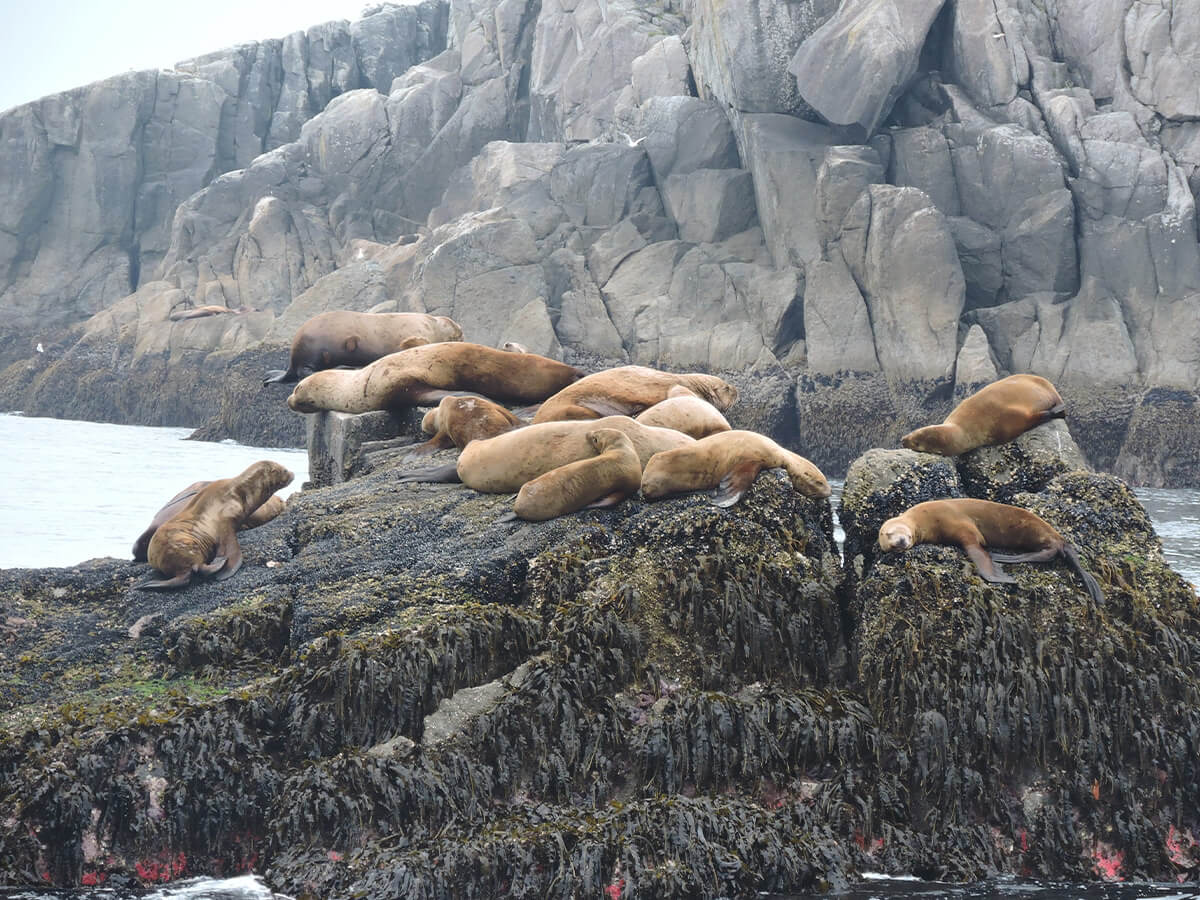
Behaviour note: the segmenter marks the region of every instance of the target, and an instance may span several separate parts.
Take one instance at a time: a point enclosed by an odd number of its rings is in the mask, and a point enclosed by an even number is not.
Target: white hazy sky
[[[170,68],[173,63],[248,41],[280,37],[315,24],[336,19],[358,20],[367,0],[139,0],[0,0],[0,111],[54,93],[131,70]]]

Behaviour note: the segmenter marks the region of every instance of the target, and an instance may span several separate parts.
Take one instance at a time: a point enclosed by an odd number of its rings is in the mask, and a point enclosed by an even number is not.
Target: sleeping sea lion
[[[461,449],[473,440],[490,438],[521,426],[525,424],[506,408],[483,397],[473,396],[447,396],[442,399],[437,407],[428,411],[422,419],[422,431],[433,436],[428,441],[413,448],[405,458],[409,459],[427,455],[439,449],[447,449],[453,446]]]
[[[750,431],[733,430],[708,436],[687,447],[657,454],[645,467],[641,487],[645,499],[656,499],[673,494],[714,489],[713,504],[726,508],[737,503],[762,469],[785,468],[795,489],[808,497],[825,498],[831,496],[831,487],[819,469],[807,459],[783,448],[766,436]]]
[[[487,493],[513,493],[519,491],[524,484],[555,468],[595,456],[595,448],[586,435],[594,430],[608,428],[619,430],[629,438],[642,466],[657,452],[695,444],[694,438],[673,430],[643,425],[626,416],[612,416],[597,420],[552,422],[526,426],[489,439],[473,441],[464,448],[456,464],[411,472],[398,479],[405,482],[460,482],[475,490]]]
[[[288,370],[268,370],[263,383],[292,383],[317,371],[342,366],[361,367],[392,353],[426,344],[462,341],[462,328],[449,317],[418,313],[368,313],[345,310],[334,310],[322,313],[306,321],[298,330],[292,340]]]
[[[289,408],[306,413],[328,410],[356,413],[418,405],[432,405],[453,392],[479,393],[498,401],[528,403],[546,399],[581,377],[582,371],[558,361],[537,355],[507,352],[473,343],[454,342],[429,344],[385,356],[359,370],[328,370],[314,373],[301,381],[288,399]]]
[[[147,552],[150,541],[158,527],[178,512],[202,489],[213,482],[199,481],[190,485],[177,494],[157,511],[150,524],[138,538],[132,548],[133,560],[139,562],[147,562]],[[282,497],[274,494],[237,526],[238,530],[247,530],[266,523],[279,515],[286,506]]]
[[[1010,505],[979,499],[941,499],[919,503],[900,515],[884,522],[879,531],[878,542],[883,551],[903,551],[919,543],[952,544],[960,546],[975,565],[981,577],[990,583],[1016,583],[1012,577],[1004,573],[996,563],[1039,562],[1062,556],[1079,575],[1095,604],[1103,603],[1103,595],[1094,577],[1083,568],[1077,552],[1054,527],[1031,511]],[[990,552],[990,546],[1028,552],[1009,554]]]
[[[737,389],[717,376],[695,373],[669,373],[642,366],[631,365],[610,369],[587,376],[561,390],[541,405],[533,419],[534,424],[573,419],[595,419],[606,416],[619,415],[633,416],[666,399],[670,388],[676,385],[683,385],[721,411],[728,410],[737,399]]]
[[[1046,379],[1036,375],[1016,374],[988,385],[964,400],[948,415],[943,424],[927,426],[914,430],[900,439],[906,449],[949,456],[958,455],[979,447],[995,445],[1011,441],[1026,431],[1055,418],[1065,418],[1065,405],[1054,386]]]
[[[240,315],[257,310],[247,306],[242,306],[230,308],[218,305],[206,305],[201,307],[189,308],[177,311],[173,308],[168,315],[169,321],[177,321],[229,314],[234,315]]]
[[[675,429],[698,439],[717,433],[731,430],[731,426],[718,409],[683,385],[675,385],[668,390],[667,398],[639,413],[635,418],[644,424]]]
[[[630,438],[617,428],[593,428],[584,434],[597,455],[557,467],[527,482],[521,487],[514,504],[513,516],[530,521],[543,521],[587,507],[606,507],[615,505],[638,490],[642,472],[641,462]]]
[[[161,589],[179,587],[189,584],[194,574],[215,575],[220,581],[230,577],[241,567],[242,555],[236,536],[236,529],[278,490],[291,482],[294,474],[278,463],[263,460],[254,463],[237,476],[212,482],[202,488],[177,512],[158,527],[150,541],[147,552],[148,562],[168,578],[138,584],[139,589]]]

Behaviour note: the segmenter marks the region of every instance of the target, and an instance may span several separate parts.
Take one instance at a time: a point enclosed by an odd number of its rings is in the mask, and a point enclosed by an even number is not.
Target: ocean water
[[[70,566],[95,557],[131,558],[131,545],[169,499],[192,482],[234,476],[259,459],[270,459],[288,467],[296,477],[281,493],[285,496],[299,488],[307,478],[307,453],[301,450],[251,447],[228,442],[186,441],[191,429],[129,426],[2,414],[0,422],[0,568]]]
[[[0,568],[68,566],[96,557],[129,558],[132,543],[165,501],[192,481],[233,476],[258,459],[272,459],[290,468],[296,477],[283,494],[296,490],[308,477],[305,451],[249,447],[235,444],[185,441],[190,429],[125,426],[0,414]],[[1015,900],[1132,900],[1143,897],[1167,900],[1200,900],[1200,886],[1149,884],[1063,884],[999,878],[967,885],[953,885],[874,877],[844,893],[819,895],[847,900],[892,900],[899,897],[926,900],[972,900],[993,897]],[[0,900],[187,900],[282,900],[253,875],[230,879],[194,879],[143,892],[97,889],[66,891],[0,888]],[[1165,555],[1172,566],[1194,584],[1200,584],[1200,490],[1136,489],[1163,540]],[[842,484],[835,482],[835,508]]]

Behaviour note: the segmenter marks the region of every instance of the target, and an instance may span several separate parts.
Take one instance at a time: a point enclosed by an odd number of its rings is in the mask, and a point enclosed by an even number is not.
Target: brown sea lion
[[[911,450],[953,456],[981,447],[1008,442],[1029,430],[1052,419],[1065,417],[1065,405],[1054,386],[1045,378],[1028,374],[1017,374],[1002,379],[986,386],[964,400],[948,415],[943,424],[922,427],[907,434],[901,440],[904,447]]]
[[[345,310],[334,310],[322,313],[306,321],[298,330],[292,340],[288,370],[268,370],[263,383],[292,383],[317,371],[343,366],[362,367],[392,353],[426,344],[462,341],[462,328],[449,317],[417,313],[368,313]]]
[[[596,429],[611,428],[621,431],[630,439],[642,467],[657,452],[688,446],[696,442],[691,437],[673,430],[642,425],[627,416],[612,416],[597,420],[552,422],[526,426],[489,439],[473,441],[464,448],[456,464],[408,473],[398,480],[409,482],[461,482],[475,490],[487,493],[515,493],[526,483],[555,468],[594,456],[596,450],[586,435]]]
[[[708,436],[687,447],[658,454],[645,466],[641,487],[645,499],[656,499],[678,493],[716,489],[712,503],[726,508],[737,503],[762,469],[785,468],[795,489],[806,496],[824,498],[831,496],[831,487],[819,469],[808,460],[782,447],[766,436],[751,431],[733,430]]]
[[[533,423],[579,419],[592,419],[615,415],[633,416],[666,399],[670,388],[677,385],[683,385],[721,411],[728,410],[737,399],[737,389],[718,377],[699,373],[669,373],[642,366],[622,366],[589,375],[561,390],[541,405],[533,419]]]
[[[478,393],[497,401],[526,403],[544,400],[581,377],[582,371],[558,361],[534,354],[510,353],[466,341],[429,344],[385,356],[359,370],[328,370],[314,373],[301,381],[288,399],[288,406],[295,411],[308,413],[324,410],[358,413],[417,405],[432,405],[453,392]]]
[[[879,528],[878,543],[883,551],[902,551],[920,543],[959,545],[975,565],[981,577],[990,583],[1017,583],[996,563],[1041,562],[1062,556],[1079,575],[1093,601],[1098,604],[1103,603],[1103,595],[1094,577],[1083,569],[1077,552],[1054,527],[1031,511],[1010,505],[979,499],[940,499],[917,504],[899,516],[889,519]],[[990,546],[1028,552],[1009,554],[990,552]]]
[[[636,416],[636,420],[644,424],[675,429],[698,439],[717,433],[731,430],[731,426],[718,409],[683,385],[675,385],[668,390],[666,399],[648,408]]]
[[[177,512],[159,526],[150,540],[147,553],[149,563],[168,578],[138,584],[140,589],[161,589],[179,587],[189,584],[194,574],[215,575],[220,581],[230,577],[241,567],[242,555],[236,536],[236,530],[278,490],[291,482],[294,474],[278,463],[264,460],[254,463],[237,476],[212,482],[202,488]]]
[[[630,438],[617,428],[593,428],[584,434],[597,455],[560,466],[529,481],[522,486],[514,503],[513,516],[530,521],[543,521],[587,507],[610,507],[638,491],[642,472],[641,462]]]
[[[521,426],[525,424],[506,408],[483,397],[473,396],[449,396],[443,398],[437,407],[428,411],[423,418],[421,427],[425,433],[433,435],[430,440],[413,448],[405,458],[409,459],[427,455],[439,449],[454,447],[463,448],[473,440],[490,438]]]
[[[157,511],[150,524],[138,538],[132,548],[133,560],[139,562],[147,562],[147,552],[150,541],[158,527],[178,512],[202,489],[213,482],[199,481],[190,485],[176,495]],[[279,495],[273,495],[254,511],[238,526],[238,530],[246,530],[257,527],[270,521],[279,515],[285,507],[285,501]]]

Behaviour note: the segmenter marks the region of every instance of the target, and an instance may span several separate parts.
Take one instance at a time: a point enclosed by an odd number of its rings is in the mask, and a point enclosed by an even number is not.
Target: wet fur
[[[592,374],[564,388],[543,403],[533,420],[534,424],[557,421],[599,418],[616,415],[635,416],[667,398],[671,387],[682,385],[721,411],[729,409],[738,397],[736,388],[716,376],[697,373],[668,373],[642,366],[623,366]]]
[[[444,397],[436,408],[425,414],[422,421],[422,430],[431,436],[430,440],[414,448],[405,458],[410,459],[427,455],[439,449],[447,449],[451,447],[464,448],[470,441],[494,437],[524,425],[522,421],[506,408],[483,397]]]
[[[637,492],[640,484],[642,468],[638,455],[628,436],[612,427],[587,431],[586,437],[597,455],[560,466],[524,484],[521,488],[514,504],[514,512],[519,518],[532,521],[542,521],[576,511],[602,499],[615,497],[617,501]]]
[[[669,388],[667,398],[648,408],[636,416],[636,420],[647,425],[670,428],[700,439],[713,434],[731,430],[731,426],[719,410],[709,402],[682,385],[677,385]]]

